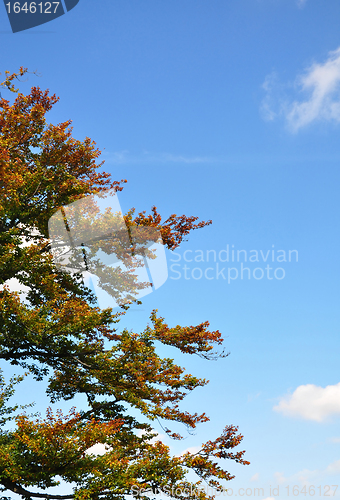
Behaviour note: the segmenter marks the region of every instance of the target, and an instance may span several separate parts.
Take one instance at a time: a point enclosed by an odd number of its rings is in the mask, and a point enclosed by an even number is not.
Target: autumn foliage
[[[208,359],[218,356],[213,348],[222,344],[220,331],[210,331],[208,322],[193,326],[168,326],[155,310],[151,312],[150,323],[139,333],[118,329],[121,316],[129,313],[129,303],[116,310],[97,307],[94,295],[84,284],[81,275],[62,272],[54,263],[50,249],[48,221],[58,209],[84,197],[108,190],[121,191],[127,180],[113,181],[98,162],[100,153],[90,137],[80,141],[73,138],[70,120],[57,125],[47,124],[45,115],[58,101],[57,97],[34,86],[28,95],[23,95],[15,86],[17,80],[27,72],[24,67],[17,73],[6,73],[2,92],[15,97],[14,102],[1,97],[0,106],[0,358],[41,380],[47,380],[47,394],[54,406],[59,401],[83,397],[84,405],[67,414],[48,408],[45,417],[30,415],[30,410],[9,404],[21,375],[6,383],[0,377],[0,484],[3,491],[17,493],[24,498],[122,499],[129,495],[151,497],[160,490],[178,498],[208,498],[202,487],[205,483],[219,490],[226,486],[223,481],[234,478],[223,467],[223,459],[230,459],[243,464],[249,464],[242,458],[245,451],[231,452],[243,440],[236,426],[227,426],[220,437],[203,444],[197,453],[186,453],[179,457],[171,456],[169,447],[155,440],[151,421],[160,420],[170,438],[181,440],[182,436],[168,428],[173,421],[192,429],[208,419],[207,415],[187,412],[180,405],[186,394],[208,382],[187,373],[171,359],[160,357],[155,350],[159,343],[171,346],[188,355],[196,354]],[[174,250],[192,230],[203,227],[211,222],[198,222],[196,217],[171,215],[165,221],[153,206],[150,215],[143,212],[136,215],[133,208],[124,217],[128,228],[152,227],[160,232],[167,249]],[[59,484],[60,478],[71,485],[68,495],[46,494],[45,489]],[[29,289],[25,297],[11,290],[7,282],[13,278]],[[90,454],[86,450],[101,442],[107,451],[101,455]],[[129,414],[128,407],[138,411],[151,422],[147,425]],[[199,477],[193,484],[186,476],[191,470]]]

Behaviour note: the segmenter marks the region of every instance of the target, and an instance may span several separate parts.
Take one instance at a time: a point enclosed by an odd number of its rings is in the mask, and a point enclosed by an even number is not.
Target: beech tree
[[[223,492],[225,482],[234,478],[224,467],[223,460],[230,459],[242,464],[250,464],[243,459],[244,451],[231,452],[244,438],[233,425],[226,426],[221,435],[203,444],[197,453],[186,452],[181,456],[172,456],[169,447],[158,439],[152,424],[157,419],[171,439],[180,440],[184,437],[171,429],[171,423],[180,423],[189,429],[209,420],[206,414],[185,412],[180,405],[186,394],[206,384],[207,380],[190,375],[172,359],[157,355],[157,344],[173,346],[183,353],[212,359],[226,354],[213,351],[223,342],[220,331],[210,331],[208,321],[195,326],[169,326],[156,310],[151,312],[150,323],[139,332],[120,330],[118,321],[127,314],[133,301],[130,295],[118,308],[99,308],[92,290],[85,286],[81,272],[64,272],[53,258],[48,228],[49,220],[58,210],[79,200],[111,190],[121,192],[126,180],[115,181],[101,169],[103,162],[98,162],[100,152],[90,137],[80,141],[73,138],[71,123],[47,124],[45,116],[59,98],[34,86],[26,96],[16,88],[17,82],[28,70],[21,67],[18,73],[6,73],[1,87],[5,93],[14,92],[13,102],[2,97],[0,105],[0,359],[19,368],[19,374],[7,382],[0,377],[0,487],[5,495],[13,491],[26,499],[123,499],[127,496],[151,498],[159,491],[176,498],[212,498],[204,489],[204,484]],[[165,221],[153,206],[150,213],[130,211],[123,217],[128,230],[151,229],[160,232],[164,245],[173,251],[191,231],[209,224],[194,217],[171,215]],[[15,396],[15,387],[25,376],[23,372],[31,374],[36,381],[46,380],[46,393],[54,408],[59,401],[72,401],[82,395],[84,404],[65,415],[59,410],[47,409],[44,417],[30,414],[29,410],[8,401]],[[43,490],[58,485],[60,480],[70,484],[70,493],[65,495],[49,494]],[[25,296],[11,289],[8,281],[14,278],[28,290]],[[96,251],[106,245],[118,253],[112,233],[109,240],[97,242]],[[87,450],[100,442],[106,451],[99,455]],[[128,241],[121,252],[137,247]],[[187,479],[190,471],[196,472],[197,480]],[[126,274],[119,275],[127,287]],[[116,279],[117,289],[123,284]]]

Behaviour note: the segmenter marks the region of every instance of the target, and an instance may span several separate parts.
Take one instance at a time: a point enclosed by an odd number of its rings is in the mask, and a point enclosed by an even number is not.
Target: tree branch
[[[22,496],[24,499],[28,500],[32,498],[43,498],[47,500],[72,500],[76,497],[74,494],[66,495],[59,495],[43,493],[37,493],[31,492],[25,489],[21,486],[7,479],[2,479],[1,483],[5,488],[17,494]],[[97,496],[107,495],[113,492],[110,491],[97,492]]]
[[[19,485],[9,480],[4,479],[0,482],[5,488],[13,492],[22,496],[23,498],[28,499],[35,497],[36,498],[40,498],[49,499],[64,500],[73,499],[75,495],[53,495],[45,493],[34,493],[30,492]]]

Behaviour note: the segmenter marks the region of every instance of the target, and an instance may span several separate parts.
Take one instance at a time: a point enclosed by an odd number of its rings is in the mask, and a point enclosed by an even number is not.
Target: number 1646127
[[[8,14],[13,13],[17,14],[22,13],[29,13],[33,14],[37,13],[44,14],[49,14],[56,13],[59,6],[61,2],[39,2],[41,3],[33,2],[25,2],[22,6],[20,2],[8,2],[6,5]]]

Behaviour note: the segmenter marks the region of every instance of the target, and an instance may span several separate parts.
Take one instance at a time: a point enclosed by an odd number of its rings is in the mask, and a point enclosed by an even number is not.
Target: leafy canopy
[[[24,498],[122,499],[129,495],[150,498],[159,490],[178,498],[208,498],[202,483],[222,491],[224,481],[234,477],[221,466],[221,459],[230,459],[242,464],[249,464],[243,458],[244,451],[231,452],[243,440],[236,426],[228,425],[219,438],[203,444],[197,453],[188,452],[179,457],[171,456],[169,448],[156,438],[150,422],[160,419],[184,424],[189,430],[210,419],[204,414],[191,413],[179,408],[185,395],[208,382],[187,373],[171,359],[160,357],[156,351],[157,343],[173,346],[183,353],[200,355],[208,359],[216,356],[212,350],[223,341],[219,331],[210,331],[208,322],[193,326],[170,326],[153,310],[148,324],[140,333],[119,329],[119,321],[129,310],[131,302],[125,301],[116,313],[112,308],[100,309],[91,290],[85,286],[80,272],[64,273],[52,258],[47,222],[59,209],[90,195],[104,193],[108,190],[121,191],[126,180],[113,181],[97,161],[100,153],[90,137],[80,141],[73,138],[70,120],[56,125],[46,123],[46,114],[59,99],[36,86],[25,96],[13,84],[28,71],[21,67],[18,73],[6,73],[2,88],[15,94],[14,103],[2,97],[0,103],[0,357],[3,361],[19,367],[39,380],[47,380],[47,393],[52,403],[82,395],[87,404],[66,414],[47,408],[46,418],[29,415],[8,402],[22,376],[14,378],[7,385],[0,375],[0,489],[17,493]],[[129,231],[144,228],[159,230],[166,248],[174,250],[193,229],[204,227],[212,222],[197,222],[197,217],[171,215],[165,221],[153,206],[150,215],[143,212],[136,215],[133,208],[123,218]],[[42,490],[59,484],[60,478],[70,484],[70,493],[66,495],[47,494]],[[96,250],[118,252],[113,234],[96,245]],[[14,278],[29,290],[24,297],[10,288],[7,281]],[[98,442],[105,445],[106,453],[98,455],[86,451]],[[129,283],[123,271],[118,277],[117,286],[134,286],[133,275]],[[129,415],[128,407],[138,410],[150,424]],[[183,437],[166,427],[165,432],[175,440]],[[190,470],[198,475],[196,483],[188,479]],[[133,244],[129,241],[123,250],[127,252]],[[96,224],[95,210],[91,224]]]

